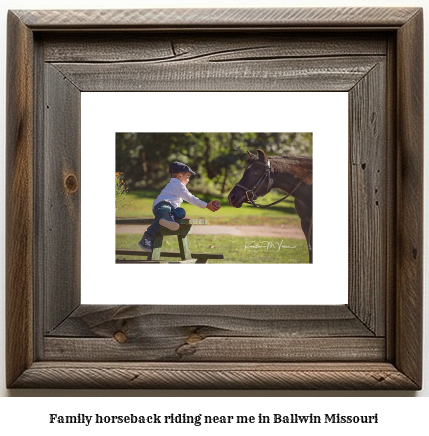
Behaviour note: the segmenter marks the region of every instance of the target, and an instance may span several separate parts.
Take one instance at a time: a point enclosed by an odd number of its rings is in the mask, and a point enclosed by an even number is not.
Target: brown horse
[[[301,227],[307,241],[309,253],[309,262],[312,263],[312,157],[291,155],[281,156],[271,156],[269,159],[263,150],[257,149],[258,154],[254,155],[248,151],[248,156],[247,167],[241,180],[237,183],[228,196],[229,205],[233,207],[240,208],[244,202],[251,204],[256,207],[264,208],[269,207],[282,201],[290,195],[295,198],[295,209],[301,220]],[[256,198],[265,195],[273,188],[278,188],[288,193],[287,195],[280,200],[265,206],[260,206],[255,203]]]

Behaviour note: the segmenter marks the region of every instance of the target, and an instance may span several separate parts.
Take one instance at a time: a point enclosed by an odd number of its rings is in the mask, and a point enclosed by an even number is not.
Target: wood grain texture
[[[120,360],[125,350],[130,361],[236,361],[342,361],[346,360],[383,361],[385,354],[385,338],[376,338],[352,313],[346,306],[227,306],[81,306],[64,322],[50,333],[45,342],[45,360],[83,361]],[[124,340],[117,342],[118,331]]]
[[[370,71],[382,59],[375,56],[367,57],[297,58],[285,60],[280,59],[264,60],[247,60],[242,62],[176,62],[150,63],[140,62],[111,64],[99,63],[54,63],[55,67],[71,81],[79,89],[87,92],[108,91],[112,92],[129,91],[141,92],[149,91],[247,91],[252,88],[261,91],[348,91]],[[237,61],[239,57],[236,52]]]
[[[387,266],[386,275],[386,330],[388,333],[386,336],[386,359],[389,361],[395,361],[396,345],[395,347],[396,339],[395,335],[396,327],[396,246],[397,216],[396,210],[397,206],[397,137],[396,133],[397,113],[397,102],[396,98],[397,92],[397,76],[396,72],[397,64],[397,49],[396,34],[391,34],[388,38],[387,71],[386,80],[387,99],[386,106],[391,109],[386,114],[387,127],[386,132],[387,143],[386,144],[386,164],[389,169],[385,184],[387,197],[391,201],[387,203],[386,213],[388,218],[386,224],[387,243],[386,250],[386,262]]]
[[[349,287],[349,306],[364,324],[377,335],[385,335],[386,276],[387,224],[387,212],[391,199],[387,198],[386,181],[390,170],[387,166],[386,155],[386,113],[385,109],[386,95],[386,62],[380,62],[350,91],[349,96]],[[360,292],[353,291],[360,288]]]
[[[45,62],[98,63],[142,62],[148,63],[195,61],[213,61],[224,62],[242,60],[267,60],[299,57],[312,58],[351,56],[385,55],[387,50],[385,37],[375,34],[361,36],[358,40],[352,35],[343,32],[340,38],[327,34],[318,35],[316,40],[313,34],[286,34],[282,32],[275,33],[259,34],[248,32],[247,34],[237,33],[209,34],[188,35],[183,33],[143,34],[115,34],[97,33],[90,37],[78,34],[52,38],[49,34],[44,36]],[[106,54],[106,39],[109,39],[109,50]]]
[[[76,310],[60,325],[49,333],[49,336],[111,338],[117,330],[126,330],[128,336],[137,340],[141,337],[158,333],[162,337],[167,337],[176,329],[179,337],[184,339],[193,333],[198,333],[202,338],[210,335],[244,337],[347,337],[370,337],[374,336],[346,306],[219,306],[191,306],[187,305],[179,306],[160,305],[142,306],[126,306],[82,305]]]
[[[40,362],[35,364],[17,380],[14,387],[49,388],[72,388],[123,389],[239,389],[251,390],[262,389],[309,389],[316,390],[325,389],[328,385],[331,389],[346,390],[356,390],[363,389],[378,390],[401,389],[416,389],[416,385],[390,363],[336,363],[334,367],[332,363],[248,363],[184,363],[173,365],[169,363],[115,363],[111,362],[73,363]]]
[[[46,64],[45,71],[44,120],[45,146],[48,151],[44,156],[43,168],[44,178],[44,197],[43,210],[44,222],[42,256],[46,259],[45,280],[45,298],[46,310],[44,318],[45,331],[49,331],[65,319],[80,303],[80,236],[80,199],[80,92],[53,66]]]
[[[396,340],[398,368],[403,371],[419,385],[422,381],[422,355],[423,269],[423,188],[424,184],[423,179],[424,172],[423,125],[423,12],[419,11],[412,21],[403,26],[398,33],[398,46],[397,73],[398,83],[402,84],[397,95],[397,113],[398,181],[397,226],[396,276],[397,330]]]
[[[45,361],[122,361],[125,354],[129,362],[135,361],[140,362],[150,361],[157,362],[268,362],[318,362],[322,361],[339,362],[349,361],[372,362],[383,362],[385,357],[385,343],[383,339],[377,338],[281,338],[263,337],[259,338],[245,337],[224,337],[217,335],[213,337],[199,338],[199,334],[193,334],[187,337],[177,337],[178,330],[171,327],[169,336],[163,337],[155,336],[160,333],[149,329],[144,336],[140,337],[136,340],[126,337],[125,343],[120,343],[113,337],[109,339],[66,338],[45,338]],[[124,332],[120,331],[114,335]]]
[[[301,28],[331,28],[336,27],[355,28],[385,28],[401,26],[416,14],[417,8],[343,8],[327,8],[243,9],[179,9],[101,10],[49,10],[13,11],[28,27],[39,30],[70,29],[137,29],[142,30],[160,27],[164,30],[169,27],[189,30],[193,28],[240,28],[259,27],[288,29]]]
[[[7,249],[12,258],[7,267],[7,317],[8,387],[303,389],[417,389],[421,388],[422,220],[422,10],[414,8],[342,8],[298,9],[230,10],[52,11],[18,11],[9,14],[7,177],[8,181]],[[352,197],[351,209],[352,267],[349,306],[312,307],[220,306],[79,306],[78,258],[73,257],[79,249],[79,92],[90,91],[224,90],[257,91],[349,91],[352,139],[350,145]],[[54,114],[39,110],[47,100],[57,108]],[[54,269],[48,272],[46,260],[54,261]],[[44,149],[33,151],[33,140]],[[48,171],[37,176],[32,169]],[[35,273],[34,262],[44,271]],[[56,237],[49,236],[53,224]],[[85,53],[84,44],[93,39]],[[72,244],[62,252],[65,241]],[[49,333],[39,332],[42,325]]]
[[[7,362],[6,375],[7,384],[11,384],[15,379],[31,365],[33,358],[33,284],[34,270],[32,245],[34,241],[33,224],[33,194],[34,190],[33,157],[33,88],[33,53],[31,32],[13,14],[8,13],[7,65],[7,101],[8,109],[6,113],[7,130],[6,135],[6,253],[6,358]]]

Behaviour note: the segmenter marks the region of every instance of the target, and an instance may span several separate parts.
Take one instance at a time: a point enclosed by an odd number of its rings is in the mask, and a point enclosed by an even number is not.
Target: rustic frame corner
[[[7,387],[12,388],[317,389],[384,389],[419,390],[422,385],[423,218],[423,11],[418,8],[300,8],[295,9],[74,11],[12,11],[8,12],[6,180],[7,199],[6,246]],[[86,306],[80,304],[80,93],[86,91],[291,91],[347,91],[349,95],[349,302],[346,306],[207,306]],[[136,67],[146,80],[135,80]]]

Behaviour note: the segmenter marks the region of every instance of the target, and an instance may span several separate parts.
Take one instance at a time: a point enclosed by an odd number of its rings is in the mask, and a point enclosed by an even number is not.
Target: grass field
[[[200,219],[208,219],[211,225],[261,225],[270,226],[291,225],[300,226],[300,221],[297,215],[294,207],[293,198],[289,198],[278,204],[266,209],[261,209],[245,204],[240,209],[229,207],[227,197],[221,198],[215,198],[209,195],[193,193],[199,198],[207,202],[215,199],[221,202],[222,208],[218,211],[214,213],[206,209],[202,209],[185,202],[182,205],[185,209],[189,218]],[[124,208],[117,211],[116,216],[126,218],[153,218],[152,211],[152,203],[159,193],[158,191],[134,191],[127,194],[130,203]],[[278,192],[270,192],[266,197],[257,199],[257,203],[262,205],[271,203],[283,197],[286,194]]]
[[[202,236],[198,235],[190,235],[191,251],[195,253],[224,253],[224,260],[209,260],[210,263],[308,263],[308,253],[305,240],[258,237],[241,237],[221,235]],[[290,225],[300,227],[300,221],[294,207],[293,198],[289,198],[277,205],[262,210],[246,204],[239,209],[230,207],[226,196],[222,198],[215,198],[209,195],[193,193],[199,198],[207,202],[215,199],[221,202],[222,208],[214,213],[206,209],[201,209],[186,202],[182,204],[187,213],[187,217],[197,219],[207,219],[211,225],[254,225],[273,226]],[[160,192],[148,190],[144,191],[134,191],[127,194],[129,202],[127,206],[116,213],[117,217],[130,218],[153,218],[152,209],[152,202]],[[116,234],[116,247],[126,249],[139,249],[137,244],[142,235],[130,234]],[[163,251],[179,251],[177,237],[165,237],[163,244]],[[285,194],[281,192],[270,192],[266,197],[258,199],[257,203],[262,205],[271,203],[283,197]],[[145,259],[141,257],[116,256],[121,259]]]
[[[209,263],[245,263],[250,264],[273,263],[308,263],[308,253],[305,240],[255,237],[238,237],[222,235],[212,235],[208,236],[190,235],[189,237],[192,253],[205,253],[224,254],[224,260],[210,260]],[[137,244],[142,235],[134,234],[116,234],[116,247],[126,249],[139,249]],[[177,236],[164,237],[163,246],[163,251],[179,251]],[[144,257],[138,256],[115,256],[119,259],[144,259]]]

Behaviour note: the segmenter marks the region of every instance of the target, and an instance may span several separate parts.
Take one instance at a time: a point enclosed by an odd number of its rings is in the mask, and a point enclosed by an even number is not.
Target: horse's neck
[[[272,188],[277,188],[289,193],[291,193],[297,186],[300,182],[302,180],[301,184],[292,195],[297,198],[303,201],[308,198],[309,194],[311,195],[311,190],[312,186],[307,185],[308,181],[306,178],[311,176],[309,172],[303,169],[301,174],[296,174],[292,175],[287,169],[287,167],[283,168],[278,168],[278,166],[273,166],[272,183]]]

